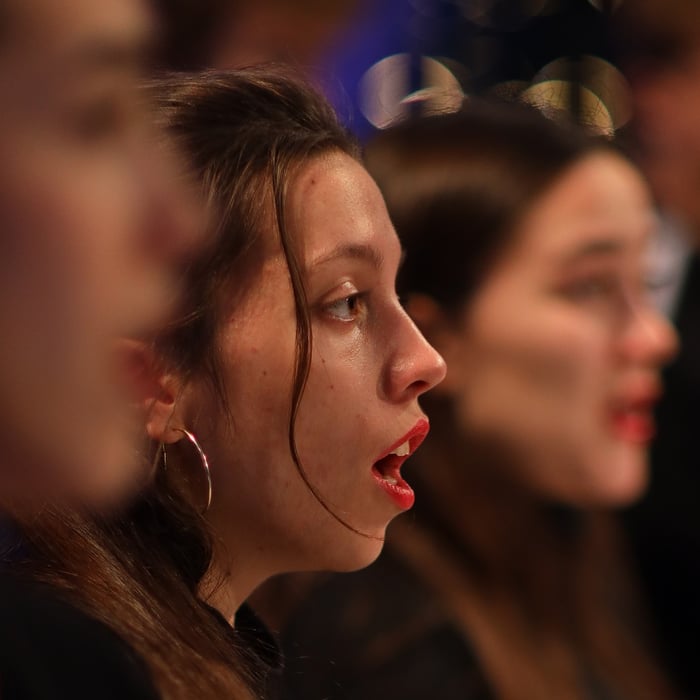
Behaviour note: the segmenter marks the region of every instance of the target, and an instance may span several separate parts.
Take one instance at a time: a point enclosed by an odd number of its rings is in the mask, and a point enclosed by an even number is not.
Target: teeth
[[[398,456],[406,456],[410,454],[410,446],[408,441],[407,441],[401,445],[395,450],[391,453]]]
[[[389,476],[387,476],[383,478],[386,482],[392,485],[397,485],[398,483],[397,479],[394,479],[396,478]]]

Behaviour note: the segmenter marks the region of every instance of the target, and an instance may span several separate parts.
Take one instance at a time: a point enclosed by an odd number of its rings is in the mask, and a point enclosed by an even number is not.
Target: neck
[[[474,572],[493,584],[511,582],[522,587],[531,578],[533,588],[542,587],[544,576],[554,584],[564,574],[574,523],[570,513],[545,503],[514,478],[512,466],[506,461],[512,456],[474,439],[466,438],[450,424],[449,414],[431,413],[436,428],[422,448],[416,480],[428,507],[425,516],[428,526],[431,519],[440,521],[451,533],[454,540],[472,563]],[[418,501],[419,517],[421,497],[420,491]]]
[[[248,551],[244,543],[237,542],[238,547],[231,544],[226,545],[220,540],[215,543],[212,562],[208,573],[203,582],[201,589],[201,597],[215,608],[234,626],[236,613],[239,608],[263,582],[279,572],[271,567],[261,551]]]
[[[235,626],[235,618],[238,608],[248,597],[261,581],[250,581],[240,576],[236,576],[231,573],[232,569],[228,565],[223,566],[215,560],[202,584],[200,593],[202,598],[210,605],[218,610],[225,618],[231,626]]]

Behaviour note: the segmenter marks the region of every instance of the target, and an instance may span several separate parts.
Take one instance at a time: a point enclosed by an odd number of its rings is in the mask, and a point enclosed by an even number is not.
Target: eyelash
[[[564,288],[564,293],[573,299],[582,301],[609,295],[617,290],[619,285],[613,278],[603,277],[593,277],[572,283]]]
[[[576,301],[583,302],[611,298],[618,293],[624,294],[623,286],[619,279],[612,276],[608,277],[600,276],[581,280],[566,286],[563,291],[566,296]],[[635,288],[641,294],[649,294],[668,285],[668,281],[648,276],[639,280]]]
[[[357,292],[346,296],[324,305],[324,311],[334,319],[344,323],[350,323],[355,321],[366,311],[366,299],[363,293]],[[346,305],[349,310],[349,317],[344,317],[336,310],[343,305]]]

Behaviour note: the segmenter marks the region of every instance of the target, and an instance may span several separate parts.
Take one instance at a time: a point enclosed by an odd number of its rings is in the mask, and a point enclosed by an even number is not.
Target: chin
[[[596,508],[623,508],[632,505],[642,497],[647,489],[649,481],[649,472],[647,455],[645,447],[626,444],[615,450],[615,454],[611,456],[606,460],[601,459],[599,463],[607,466],[603,472],[598,467],[592,474],[597,476],[591,480],[585,506]]]
[[[372,564],[379,556],[383,550],[385,533],[369,536],[349,532],[353,542],[344,542],[334,549],[333,555],[326,569],[332,571],[345,573],[360,570]]]

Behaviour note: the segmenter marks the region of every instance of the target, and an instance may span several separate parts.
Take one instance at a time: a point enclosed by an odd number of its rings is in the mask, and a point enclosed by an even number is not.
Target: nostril
[[[422,380],[418,380],[413,383],[410,387],[411,392],[417,394],[422,394],[430,390],[435,384]]]

